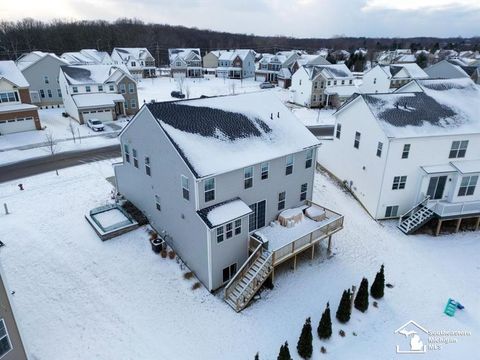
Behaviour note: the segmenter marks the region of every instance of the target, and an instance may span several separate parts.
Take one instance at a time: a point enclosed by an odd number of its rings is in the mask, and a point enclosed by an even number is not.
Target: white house
[[[474,217],[478,229],[480,212],[480,192],[478,178],[480,173],[480,90],[470,79],[428,79],[413,81],[396,92],[380,94],[356,94],[335,113],[335,135],[332,141],[324,142],[318,157],[320,163],[348,186],[374,219],[396,218],[408,213],[402,219],[401,230],[409,234],[432,219],[438,219],[437,234],[443,221],[454,219],[460,222],[464,219]]]
[[[193,78],[203,77],[202,59],[201,54],[199,48],[171,48],[173,49],[168,49],[168,53],[172,77],[195,77]]]
[[[296,51],[282,51],[277,53],[274,55],[265,54],[258,63],[258,68],[255,72],[255,80],[276,83],[278,82],[278,75],[281,69],[290,68],[300,56],[303,53]]]
[[[134,77],[139,78],[139,77],[146,78],[155,77],[156,73],[155,60],[147,48],[114,48],[111,57],[115,65],[116,64],[122,64],[126,66],[128,70]]]
[[[359,89],[364,93],[383,93],[392,91],[414,79],[424,79],[429,77],[427,73],[420,68],[416,63],[407,63],[403,64],[377,65],[364,74],[362,83]]]
[[[221,53],[218,59],[218,66],[216,69],[216,77],[236,79],[242,79],[244,78],[253,77],[255,73],[255,52],[250,49],[239,49],[235,50],[227,51]]]
[[[353,94],[360,91],[354,83],[354,76],[344,64],[329,64],[331,65],[309,66],[309,65],[300,67],[292,76],[292,82],[290,88],[290,101],[297,104],[308,107],[318,107],[331,106],[338,107]]]
[[[65,110],[70,116],[82,124],[89,118],[95,118],[101,121],[108,122],[116,119],[120,116],[135,114],[139,109],[137,90],[137,85],[135,80],[124,66],[110,65],[67,65],[60,68],[59,82],[62,93]]]

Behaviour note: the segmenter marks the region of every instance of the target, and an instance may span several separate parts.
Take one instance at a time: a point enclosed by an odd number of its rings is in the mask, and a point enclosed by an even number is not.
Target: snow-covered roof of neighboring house
[[[462,78],[460,79],[436,79],[416,80],[422,90],[415,92],[404,92],[398,91],[393,93],[379,94],[368,94],[356,95],[355,99],[359,96],[363,98],[375,118],[388,137],[396,138],[413,137],[425,137],[439,135],[454,135],[476,133],[480,133],[480,88],[469,79]],[[340,112],[346,105],[339,108]]]
[[[351,72],[345,64],[333,64],[329,65],[308,65],[303,67],[306,72],[311,80],[315,79],[321,73],[325,78],[330,79],[337,79],[344,80],[348,78],[353,78],[353,74]]]
[[[0,79],[4,79],[17,86],[23,88],[29,87],[29,84],[20,70],[14,62],[9,60],[0,61]]]
[[[245,49],[237,49],[235,50],[231,50],[221,53],[219,60],[233,61],[237,56],[241,58],[242,62],[252,51],[253,50]]]
[[[103,51],[99,51],[95,49],[83,49],[79,52],[93,59],[99,64],[103,63],[105,61],[112,62],[112,60],[108,52]]]
[[[401,55],[395,58],[395,62],[402,63],[415,63],[416,59],[415,55],[411,54],[404,54],[406,55]]]
[[[353,85],[340,85],[338,86],[331,86],[326,88],[325,90],[325,94],[334,95],[336,94],[340,97],[347,97],[351,96],[355,93],[359,93],[360,92],[357,86]]]
[[[63,59],[71,65],[79,65],[98,64],[98,60],[97,62],[94,58],[92,58],[87,55],[80,52],[66,52],[61,55],[62,60]]]
[[[221,225],[239,218],[251,213],[252,211],[248,205],[239,198],[238,197],[207,207],[202,209],[197,212],[202,219],[209,228],[213,228],[217,226]]]
[[[0,105],[0,113],[18,112],[23,111],[28,111],[37,109],[38,107],[34,105],[30,104],[23,103],[19,104],[12,104],[6,103]]]
[[[287,68],[281,68],[278,72],[278,78],[285,79],[289,79],[293,76],[292,75],[291,71]]]
[[[449,78],[454,77],[458,78],[463,77],[469,77],[469,75],[464,71],[462,67],[451,62],[447,60],[442,60],[426,68],[425,72],[431,76],[436,73],[435,77],[444,78],[442,77]],[[444,75],[438,76],[438,68],[444,69]]]
[[[123,61],[127,61],[131,59],[145,60],[145,59],[149,57],[152,58],[151,54],[147,48],[114,48],[112,52],[116,52]]]
[[[170,62],[172,63],[175,59],[177,56],[185,60],[189,60],[190,59],[195,55],[197,55],[200,59],[201,57],[201,53],[199,48],[171,48],[173,49],[168,49],[168,53]]]
[[[48,53],[40,51],[34,51],[32,52],[23,54],[23,55],[16,60],[17,67],[22,71],[26,69],[40,60],[47,56],[49,56],[65,64],[67,64],[67,62],[63,59],[62,59],[55,54],[53,53]]]
[[[400,71],[404,69],[408,73],[410,78],[416,79],[427,78],[429,77],[427,73],[423,70],[415,63],[400,63],[402,64],[379,65],[384,72],[391,78],[395,78]]]
[[[317,55],[304,54],[297,58],[296,60],[298,64],[298,65],[302,66],[309,65],[329,65],[330,63],[322,56],[317,54]]]
[[[63,72],[68,83],[72,85],[91,84],[102,84],[108,81],[116,81],[120,79],[119,73],[128,77],[131,78],[130,74],[124,65],[65,65],[60,68],[62,72]]]
[[[224,96],[200,99],[148,104],[146,106],[156,119],[196,177],[204,177],[227,172],[297,152],[310,147],[318,145],[318,141],[288,109],[283,104],[276,95],[270,92],[258,92],[229,96]]]
[[[86,94],[77,94],[71,95],[74,101],[78,108],[103,107],[113,107],[115,104],[115,102],[123,102],[125,101],[124,97],[120,94],[114,93],[90,93]]]

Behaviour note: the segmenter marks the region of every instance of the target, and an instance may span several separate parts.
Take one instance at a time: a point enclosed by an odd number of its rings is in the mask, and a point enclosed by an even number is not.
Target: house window
[[[377,157],[381,157],[383,148],[383,144],[382,142],[378,142],[377,147],[376,155]]]
[[[114,86],[115,85],[111,84],[109,86],[109,91],[114,91]]]
[[[138,164],[137,153],[136,149],[132,149],[133,163],[136,168],[138,168]]]
[[[331,85],[331,81],[328,81],[327,84],[329,87]]]
[[[129,93],[134,93],[135,87],[133,83],[129,83],[128,87],[129,91]]]
[[[49,98],[52,98],[53,97],[51,89],[47,89],[47,94]]]
[[[103,92],[103,85],[98,85],[98,90],[99,92]]]
[[[87,93],[91,92],[91,87],[87,85],[85,88]]]
[[[459,188],[458,196],[469,196],[474,194],[478,179],[478,175],[474,175],[476,176],[467,176],[463,177]]]
[[[253,166],[251,166],[244,169],[244,188],[247,189],[252,187],[253,185]]]
[[[293,154],[286,156],[286,165],[285,174],[288,175],[293,173],[294,159]]]
[[[45,93],[43,89],[40,89],[40,92],[39,90],[41,98],[45,98]]]
[[[122,94],[126,93],[126,85],[122,83],[121,85],[120,83],[120,91]]]
[[[283,191],[278,194],[278,204],[277,208],[279,211],[284,209],[285,207],[285,203],[286,193],[287,192]]]
[[[302,80],[300,78],[299,83],[300,87],[302,84]]]
[[[373,83],[374,84],[376,84],[377,80],[378,79],[374,78]]]
[[[62,96],[62,94],[61,89],[57,89],[57,94],[60,99]]]
[[[410,149],[411,145],[409,144],[404,144],[403,150],[402,153],[402,159],[407,159],[409,156]]]
[[[182,175],[181,176],[181,181],[182,191],[182,195],[185,200],[189,200],[189,180],[186,176]]]
[[[205,202],[207,202],[211,201],[215,199],[215,178],[211,178],[204,181],[204,194]]]
[[[406,184],[407,178],[407,176],[395,176],[393,182],[392,186],[392,190],[404,189]]]
[[[336,127],[336,138],[339,139],[340,139],[341,135],[341,125],[339,122]]]
[[[306,152],[306,157],[305,168],[310,168],[312,166],[313,158],[313,149],[308,149]]]
[[[124,104],[125,109],[128,109],[128,101],[125,101]]]
[[[398,208],[400,208],[396,205],[394,206],[387,206],[386,209],[385,216],[386,218],[393,217],[397,217],[398,213]]]
[[[155,195],[155,205],[157,210],[160,211],[161,211],[161,207],[160,198],[158,195]]]
[[[125,158],[126,162],[130,163],[130,157],[129,148],[127,144],[124,144],[124,150]]]
[[[337,85],[337,81],[336,80],[332,83],[335,85]]]
[[[44,82],[45,84],[49,84],[49,77],[48,76],[44,76]]]
[[[131,64],[132,67],[135,67],[136,66],[136,62],[134,61],[132,61]]]
[[[222,270],[223,277],[223,281],[224,283],[228,281],[236,274],[237,270],[237,265],[236,263],[229,266]]]
[[[72,88],[73,93],[78,93],[78,87],[74,86]]]
[[[343,85],[345,85],[345,80],[342,80],[341,83]]]
[[[131,99],[130,103],[130,107],[133,109],[135,109],[137,106],[136,101],[135,99]]]
[[[236,221],[235,219],[235,235],[237,235],[241,234],[241,227],[242,223],[241,219],[237,219]]]
[[[305,183],[301,185],[300,197],[300,201],[306,200],[307,195],[307,191],[308,185],[309,184]]]
[[[5,319],[0,319],[0,357],[2,357],[11,350],[12,350],[12,346],[7,330],[4,320]]]
[[[359,148],[361,135],[359,132],[356,132],[355,135],[354,143],[354,147],[358,149]]]
[[[19,101],[18,94],[17,92],[4,92],[0,93],[0,103],[7,102],[17,102]]]
[[[317,89],[318,85],[318,83],[316,80],[314,83],[314,87],[313,85],[314,89]]]
[[[227,240],[228,239],[232,237],[233,235],[233,223],[227,223],[225,227],[225,232]]]
[[[261,179],[263,180],[268,179],[269,173],[269,163],[267,162],[261,164]]]
[[[145,158],[145,171],[148,176],[151,176],[151,174],[150,159],[147,155]]]
[[[449,158],[464,158],[465,156],[468,145],[468,140],[463,140],[465,141],[453,141],[449,155]]]
[[[222,225],[220,228],[219,226],[216,230],[217,239],[217,243],[219,243],[223,242],[224,238],[224,229]]]
[[[349,84],[352,85],[353,84],[353,80],[349,80]]]

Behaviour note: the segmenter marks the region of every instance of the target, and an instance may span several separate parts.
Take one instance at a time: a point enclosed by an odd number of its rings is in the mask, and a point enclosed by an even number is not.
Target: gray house
[[[30,85],[30,95],[32,103],[39,106],[58,105],[63,103],[61,90],[59,83],[59,78],[60,66],[68,64],[66,60],[60,58],[52,53],[46,53],[39,51],[35,51],[23,55],[15,62]]]
[[[124,163],[114,166],[118,192],[144,212],[152,225],[181,258],[208,290],[212,291],[226,285],[225,292],[226,301],[238,311],[244,308],[268,276],[272,276],[275,266],[306,249],[313,249],[315,244],[342,228],[343,216],[311,202],[318,141],[273,94],[267,92],[181,101],[146,104],[120,134]]]
[[[234,79],[241,79],[251,77],[253,77],[255,73],[255,51],[248,49],[238,49],[221,53],[218,59],[218,66],[216,69],[216,76],[218,77]]]

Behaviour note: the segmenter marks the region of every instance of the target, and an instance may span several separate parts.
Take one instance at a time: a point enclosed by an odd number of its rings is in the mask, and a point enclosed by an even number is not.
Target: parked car
[[[183,92],[177,91],[172,91],[171,93],[171,97],[173,97],[181,99],[185,98],[185,94],[181,93]]]
[[[87,126],[93,130],[96,131],[103,131],[104,129],[104,124],[99,120],[95,118],[92,118],[87,120]]]
[[[260,88],[263,89],[267,89],[276,87],[275,86],[275,85],[269,82],[264,82],[260,84]]]

